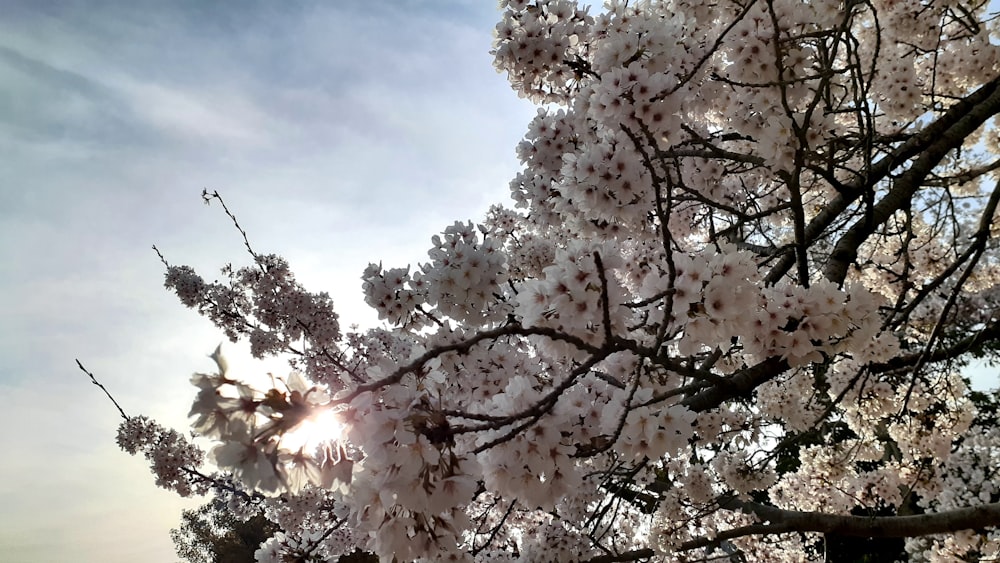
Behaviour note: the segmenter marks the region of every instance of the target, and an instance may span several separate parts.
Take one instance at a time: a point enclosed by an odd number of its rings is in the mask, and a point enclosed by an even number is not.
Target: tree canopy
[[[254,559],[254,554],[261,544],[279,530],[261,511],[251,515],[229,509],[225,501],[217,497],[197,509],[184,510],[182,514],[182,524],[170,533],[178,555],[189,563],[245,563]]]
[[[977,560],[998,555],[1000,436],[994,396],[972,391],[960,370],[972,357],[994,359],[1000,343],[997,237],[1000,83],[996,22],[985,0],[714,0],[618,1],[596,11],[566,0],[503,0],[494,46],[495,65],[516,92],[540,106],[516,152],[524,166],[510,184],[514,207],[494,206],[481,222],[456,222],[431,240],[427,261],[411,269],[372,264],[363,274],[364,299],[378,312],[383,327],[363,332],[343,331],[331,296],[302,288],[285,259],[248,248],[250,266],[224,269],[224,282],[208,282],[191,268],[165,262],[167,287],[234,339],[248,339],[254,356],[288,356],[293,369],[268,388],[253,388],[216,353],[217,371],[193,376],[198,394],[190,412],[195,433],[215,442],[208,458],[181,435],[142,417],[125,418],[118,437],[124,450],[149,456],[159,484],[187,495],[215,488],[238,504],[258,507],[281,528],[256,553],[256,561],[332,561],[359,548],[388,561],[624,561]],[[320,440],[299,440],[304,426],[325,432]],[[204,195],[232,216],[216,192]]]

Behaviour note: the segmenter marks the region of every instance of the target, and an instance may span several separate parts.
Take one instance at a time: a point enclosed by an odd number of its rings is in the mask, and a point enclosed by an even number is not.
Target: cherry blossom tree
[[[514,207],[495,206],[480,223],[457,222],[432,238],[427,261],[414,268],[369,267],[363,274],[364,298],[385,324],[367,332],[344,332],[329,295],[304,290],[282,257],[250,251],[250,266],[224,269],[226,281],[209,283],[191,268],[166,262],[166,286],[235,340],[248,339],[254,357],[289,356],[292,370],[267,388],[254,387],[215,353],[217,370],[194,376],[193,431],[213,443],[208,458],[179,434],[141,417],[125,418],[118,440],[125,450],[148,456],[159,484],[185,494],[219,490],[234,511],[261,510],[283,530],[262,544],[256,561],[328,561],[360,548],[386,561],[797,561],[824,558],[857,540],[891,558],[941,562],[996,557],[1000,546],[1000,436],[994,398],[971,391],[960,370],[971,357],[995,358],[1000,338],[997,238],[1000,84],[996,23],[985,0],[685,0],[614,2],[597,11],[566,0],[502,0],[494,51],[496,68],[540,108],[516,150],[524,167],[510,184]],[[308,424],[330,430],[319,444],[294,439]]]

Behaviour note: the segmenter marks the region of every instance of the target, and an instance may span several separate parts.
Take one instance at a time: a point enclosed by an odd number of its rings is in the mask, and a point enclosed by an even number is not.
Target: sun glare
[[[289,450],[297,450],[301,448],[313,449],[324,443],[340,440],[343,430],[343,424],[332,411],[325,410],[308,418],[300,423],[294,430],[283,435],[281,439],[281,446]]]

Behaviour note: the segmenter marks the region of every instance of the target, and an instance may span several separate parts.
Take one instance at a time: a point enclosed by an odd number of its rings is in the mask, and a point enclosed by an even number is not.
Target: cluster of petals
[[[181,496],[205,493],[205,487],[186,470],[200,466],[204,457],[202,450],[188,441],[183,435],[174,430],[165,428],[149,418],[142,416],[133,416],[124,420],[118,429],[117,443],[122,450],[133,455],[141,452],[150,463],[152,473],[156,476],[156,482],[158,486],[174,491]]]
[[[456,223],[445,229],[443,236],[434,235],[433,240],[434,246],[428,253],[431,261],[411,275],[408,269],[396,268],[383,271],[379,265],[370,264],[363,275],[363,288],[366,302],[378,311],[380,317],[398,325],[422,325],[431,321],[425,312],[419,316],[420,307],[425,304],[435,308],[439,313],[460,322],[480,323],[502,317],[508,311],[497,297],[507,279],[504,256],[495,238],[486,237],[482,241],[473,223]]]

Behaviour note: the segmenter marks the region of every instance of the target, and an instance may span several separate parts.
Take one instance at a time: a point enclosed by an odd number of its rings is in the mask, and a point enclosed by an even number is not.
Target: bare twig
[[[124,420],[129,420],[130,418],[111,394],[104,385],[99,382],[94,375],[83,366],[79,359],[75,359],[76,363],[83,372],[88,375],[92,383],[100,388],[112,402],[119,412]]]

